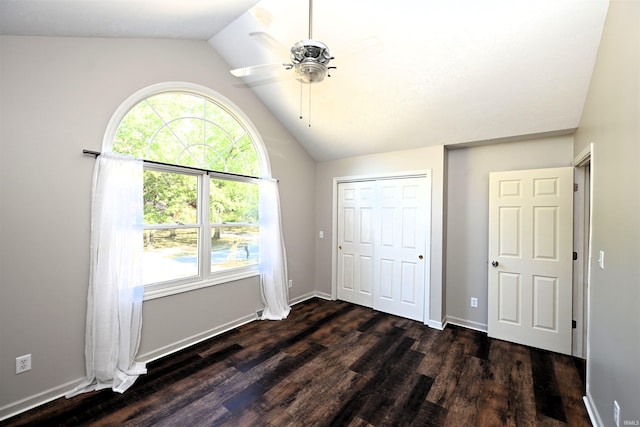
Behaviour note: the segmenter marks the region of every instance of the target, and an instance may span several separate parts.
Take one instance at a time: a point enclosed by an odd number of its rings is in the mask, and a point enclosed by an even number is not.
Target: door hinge
[[[576,329],[577,328],[577,324],[576,320],[572,320],[572,329]]]
[[[573,252],[573,259],[575,262],[578,258],[578,254],[577,252]]]
[[[578,191],[578,183],[574,183],[573,186],[573,191],[576,192]]]

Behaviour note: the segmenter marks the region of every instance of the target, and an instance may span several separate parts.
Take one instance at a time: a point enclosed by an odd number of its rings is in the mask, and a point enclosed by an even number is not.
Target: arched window
[[[269,175],[266,154],[258,135],[248,120],[226,99],[204,88],[181,84],[167,84],[146,89],[133,96],[115,113],[102,150],[129,155],[146,160],[144,168],[144,239],[143,278],[148,295],[160,296],[257,274],[259,233],[258,218],[258,177]]]
[[[173,164],[248,175],[259,175],[260,169],[257,159],[257,153],[247,127],[225,107],[202,95],[184,92],[166,92],[153,95],[141,101],[132,108],[121,121],[117,129],[112,148],[114,152],[132,155],[142,159]]]

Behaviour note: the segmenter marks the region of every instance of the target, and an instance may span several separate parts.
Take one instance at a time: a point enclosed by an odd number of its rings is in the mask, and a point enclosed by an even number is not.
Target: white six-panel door
[[[420,321],[424,320],[425,278],[428,261],[427,247],[429,216],[428,208],[429,192],[428,179],[421,178],[401,178],[359,182],[346,182],[338,184],[338,210],[337,295],[339,299],[370,307],[385,312]]]
[[[376,181],[371,181],[342,183],[338,185],[338,271],[337,294],[338,299],[369,307],[373,305],[373,229]]]
[[[500,172],[491,173],[489,202],[488,333],[492,337],[571,355],[572,284],[573,182],[573,167],[561,168]]]
[[[379,219],[376,223],[378,237],[374,260],[374,264],[377,270],[374,276],[374,290],[373,309],[420,321],[424,319],[425,266],[426,228],[427,213],[426,208],[426,182],[423,177],[379,181]]]

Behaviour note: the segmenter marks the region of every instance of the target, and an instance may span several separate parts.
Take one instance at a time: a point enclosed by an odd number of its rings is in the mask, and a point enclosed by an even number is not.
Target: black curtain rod
[[[212,173],[222,175],[234,177],[254,179],[261,180],[262,178],[254,176],[232,173],[228,172],[224,172],[201,168],[186,166],[178,165],[156,161],[146,160],[142,159],[144,163],[151,164],[176,167],[202,172]],[[102,154],[101,152],[83,149],[83,154],[92,155],[96,157],[96,158]]]

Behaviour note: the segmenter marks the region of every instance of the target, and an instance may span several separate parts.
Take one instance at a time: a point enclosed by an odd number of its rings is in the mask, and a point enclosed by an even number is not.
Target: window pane
[[[228,223],[232,222],[257,223],[258,219],[258,185],[253,183],[231,181],[216,179],[211,179],[210,184],[210,223]]]
[[[144,231],[143,276],[143,283],[148,284],[184,278],[198,275],[198,229],[193,227],[188,229],[153,229]]]
[[[211,272],[221,271],[226,269],[257,264],[258,262],[259,226],[221,226],[219,227],[213,227],[211,231],[212,240],[211,261]]]
[[[258,156],[250,135],[244,125],[223,106],[206,97],[200,95],[181,92],[167,92],[151,96],[140,102],[128,112],[120,123],[113,142],[113,151],[134,156],[140,158],[174,164],[256,176],[260,175]]]
[[[149,225],[162,224],[197,224],[197,206],[198,180],[197,176],[175,173],[144,170],[144,223]]]

